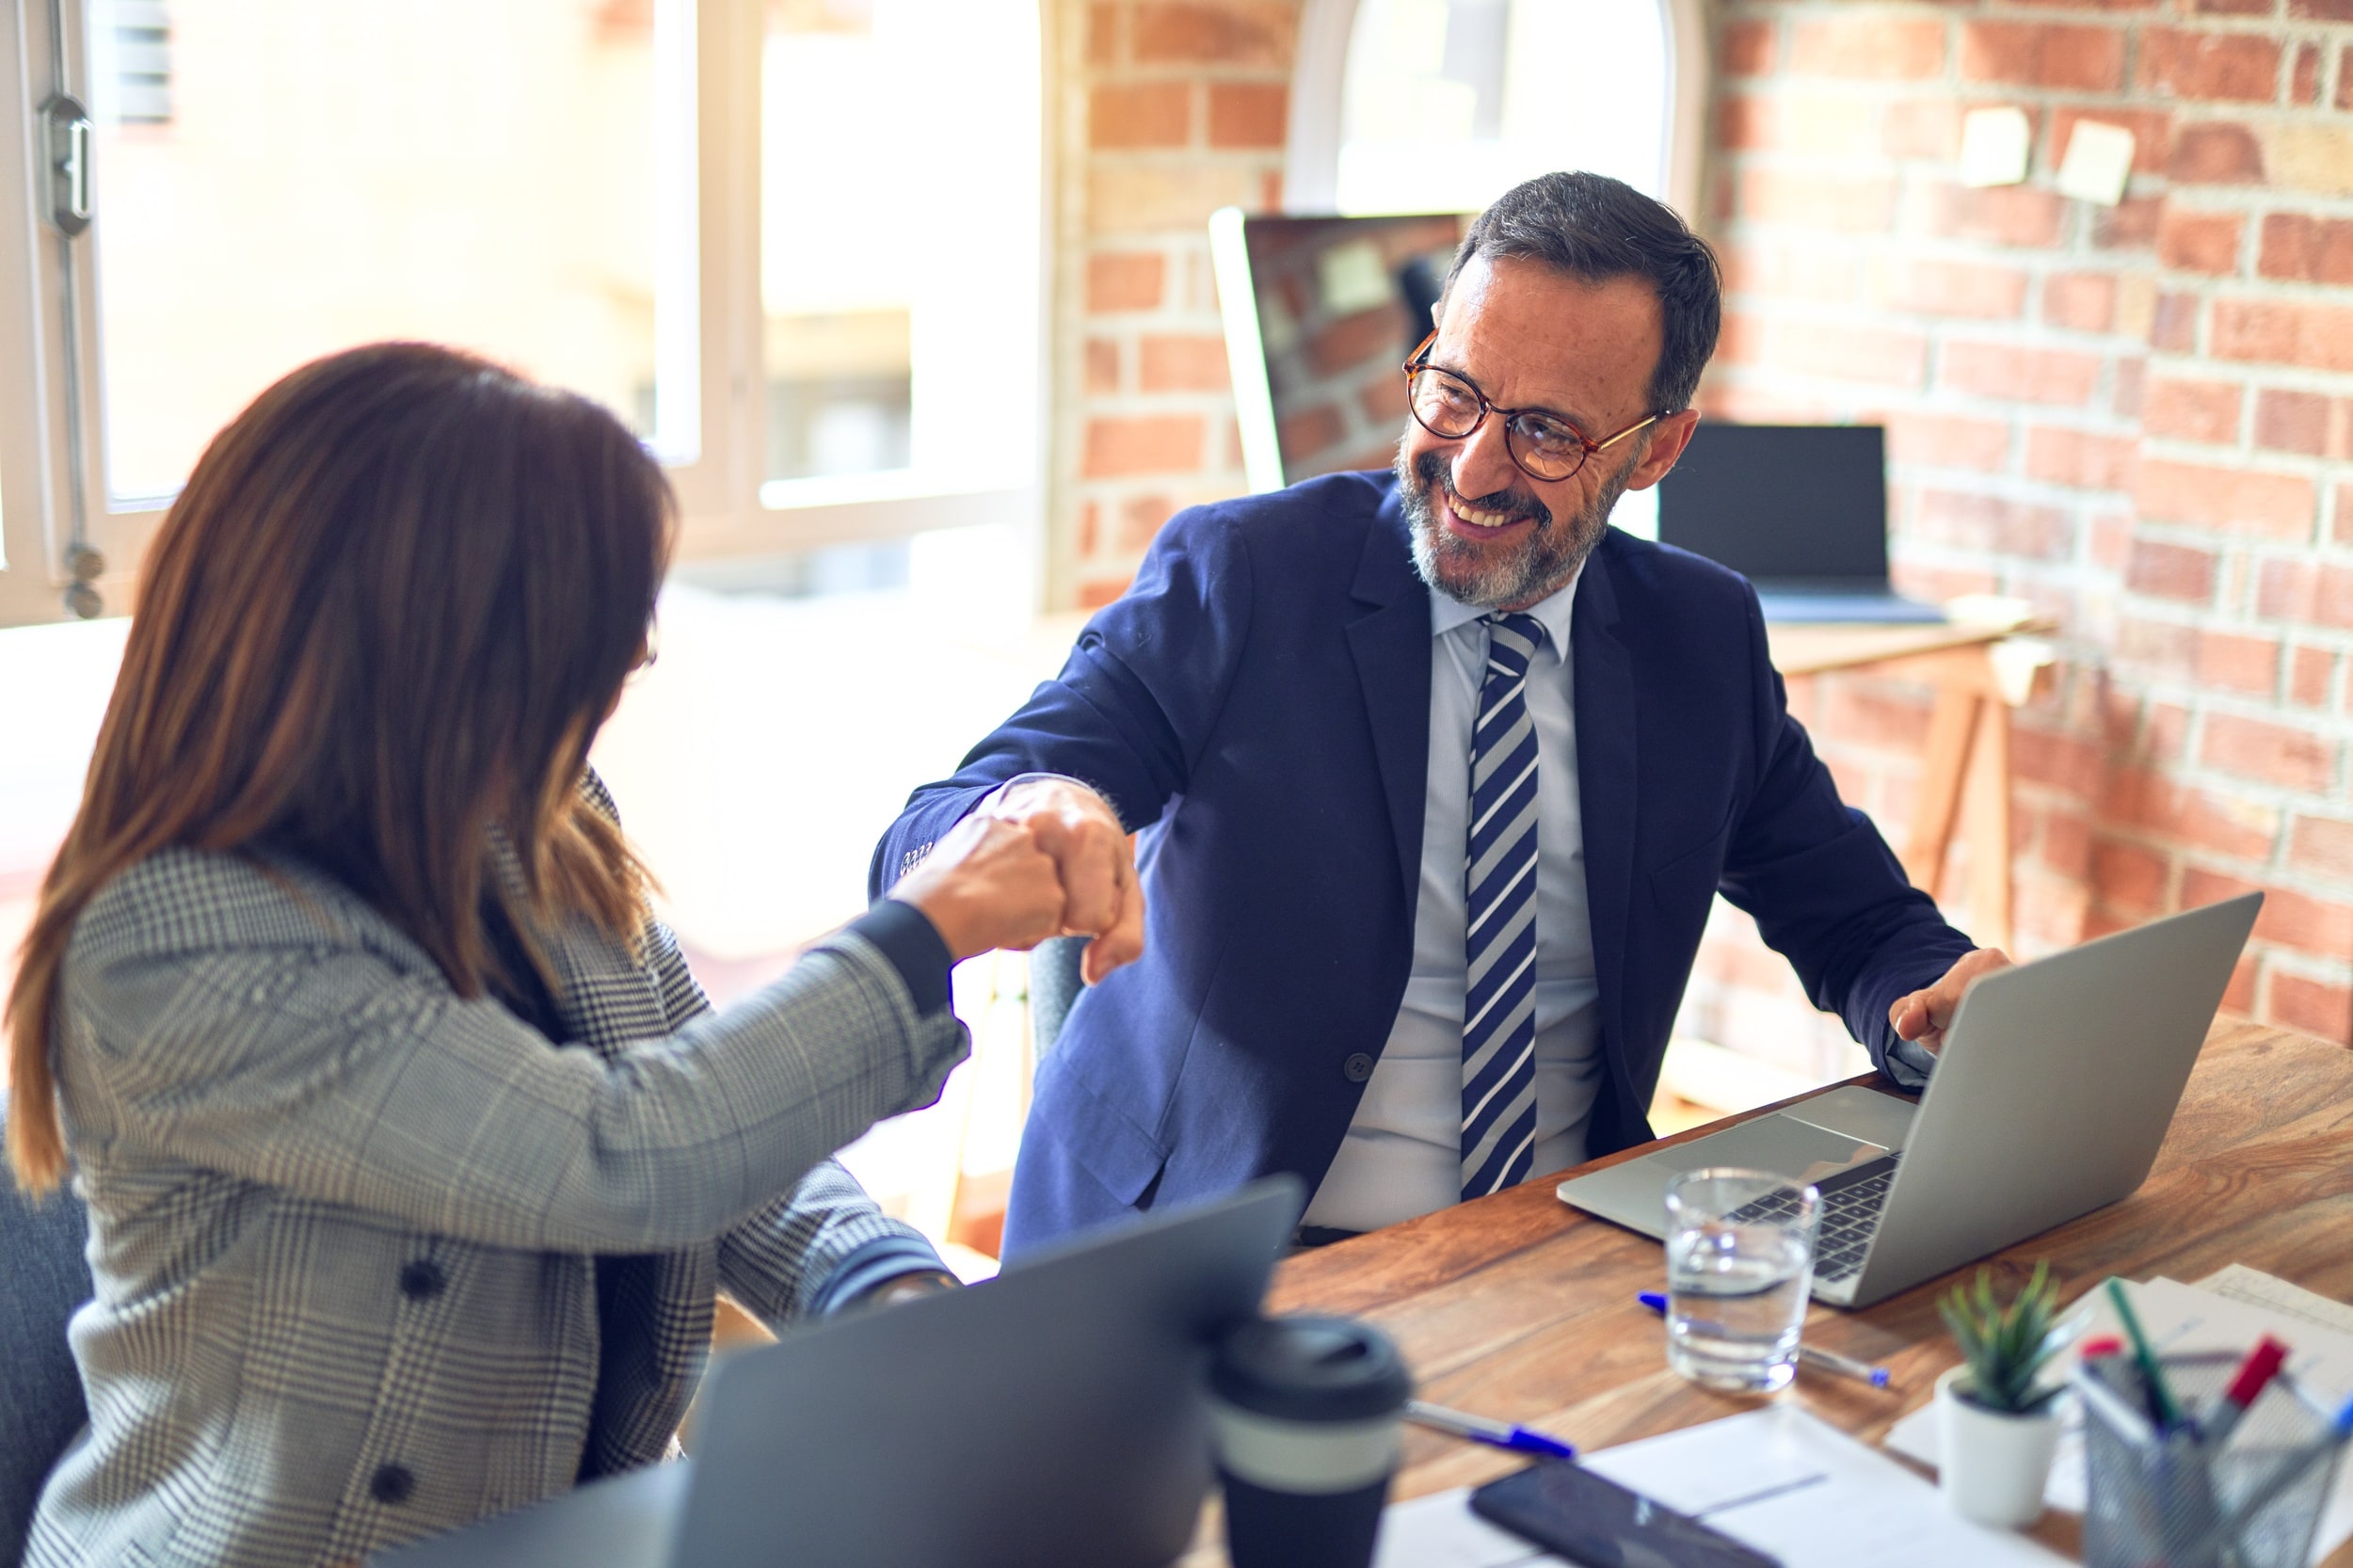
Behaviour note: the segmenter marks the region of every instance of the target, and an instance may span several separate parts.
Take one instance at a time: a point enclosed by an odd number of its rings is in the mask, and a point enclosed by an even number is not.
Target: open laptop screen
[[[1884,431],[1878,425],[1744,425],[1702,421],[1682,458],[1659,487],[1659,538],[1736,569],[1754,582],[1865,587],[1883,587],[1887,573]]]

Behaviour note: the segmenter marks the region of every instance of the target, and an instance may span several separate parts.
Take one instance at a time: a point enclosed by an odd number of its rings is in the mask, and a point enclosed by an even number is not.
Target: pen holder
[[[2144,1381],[2129,1358],[2119,1355],[2085,1361],[2073,1379],[2083,1405],[2087,1479],[2082,1560],[2092,1568],[2303,1568],[2339,1457],[2328,1413],[2293,1378],[2281,1373],[2263,1391],[2223,1444],[2209,1443],[2184,1428],[2161,1434],[2151,1420]],[[2233,1375],[2239,1357],[2222,1352],[2161,1358],[2163,1375],[2179,1409],[2191,1416],[2212,1409]]]

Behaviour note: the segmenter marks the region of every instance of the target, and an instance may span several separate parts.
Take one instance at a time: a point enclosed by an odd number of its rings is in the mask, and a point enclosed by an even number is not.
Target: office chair
[[[1082,956],[1089,938],[1082,936],[1056,937],[1039,944],[1029,955],[1028,995],[1033,1066],[1043,1064],[1052,1050],[1069,1013],[1085,985],[1081,976]]]
[[[63,1188],[36,1202],[27,1200],[8,1175],[0,1172],[0,1277],[8,1283],[0,1292],[0,1568],[16,1568],[22,1560],[32,1513],[49,1470],[88,1420],[81,1381],[66,1337],[67,1320],[94,1292],[85,1255],[87,1215],[78,1198]],[[0,1132],[5,1132],[6,1102],[0,1099]]]

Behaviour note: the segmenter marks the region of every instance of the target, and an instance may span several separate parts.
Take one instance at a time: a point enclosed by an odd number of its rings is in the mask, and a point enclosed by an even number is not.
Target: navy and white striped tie
[[[1463,1047],[1462,1194],[1466,1201],[1521,1183],[1530,1173],[1536,1121],[1533,1008],[1537,855],[1537,741],[1524,696],[1529,660],[1545,634],[1541,623],[1525,614],[1485,616],[1489,647],[1472,744],[1466,882],[1466,988]]]

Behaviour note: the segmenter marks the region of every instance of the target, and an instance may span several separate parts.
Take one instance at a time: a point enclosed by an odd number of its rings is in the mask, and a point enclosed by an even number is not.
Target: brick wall
[[[2229,1005],[2338,1040],[2353,1036],[2353,799],[2347,793],[2353,563],[2353,0],[1720,0],[1704,224],[1724,251],[1731,289],[1723,350],[1702,396],[1725,417],[1883,420],[1890,427],[1897,573],[1916,592],[1997,591],[2027,597],[2059,620],[2062,659],[2051,693],[2017,716],[2014,840],[2020,948],[2034,952],[2251,886],[2272,894]],[[1298,15],[1293,0],[1065,3],[1063,264],[1057,471],[1058,593],[1091,605],[1117,594],[1156,527],[1176,505],[1242,488],[1202,224],[1216,205],[1277,206],[1285,92]],[[1720,910],[1686,1017],[1737,1048],[1822,1072],[1853,1061],[1840,1029],[1816,1017],[1745,921]],[[1893,829],[1907,820],[1928,719],[1928,693],[1881,678],[1801,681],[1791,694],[1847,792]],[[1972,190],[1955,179],[1961,115],[1977,104],[2024,108],[2036,133],[2026,184]],[[2121,124],[2138,138],[2128,198],[2112,209],[2058,196],[2053,177],[2076,120]]]
[[[1260,212],[1279,209],[1289,86],[1298,20],[1296,0],[1061,0],[1064,46],[1059,96],[1060,226],[1053,527],[1056,545],[1048,589],[1057,601],[1095,607],[1119,595],[1159,525],[1181,506],[1245,490],[1206,227],[1209,213],[1225,204]]]

